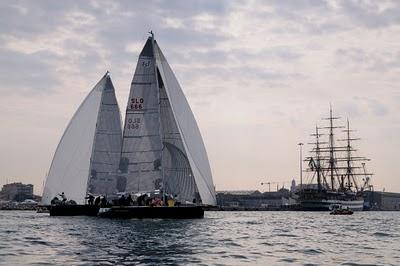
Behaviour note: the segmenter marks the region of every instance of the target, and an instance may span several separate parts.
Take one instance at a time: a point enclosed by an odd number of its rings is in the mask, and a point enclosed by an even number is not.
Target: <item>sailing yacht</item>
[[[62,192],[70,199],[78,203],[74,207],[62,206],[51,206],[50,215],[98,215],[103,217],[200,218],[204,215],[203,205],[216,205],[216,198],[211,171],[205,147],[198,127],[191,109],[173,72],[156,41],[152,32],[140,54],[131,85],[126,112],[123,135],[119,110],[111,80],[108,74],[103,77],[88,95],[71,120],[56,150],[45,185],[42,204],[49,205],[52,199]],[[181,205],[157,208],[144,208],[140,206],[107,206],[99,210],[98,206],[84,205],[86,194],[114,196],[118,194],[157,195],[154,199],[162,200],[169,199]]]
[[[211,171],[205,147],[198,127],[191,109],[174,74],[151,31],[151,35],[147,40],[139,56],[132,82],[126,111],[119,171],[117,178],[117,187],[119,191],[131,194],[142,195],[155,195],[163,200],[171,197],[177,202],[183,203],[179,206],[160,207],[132,206],[114,206],[110,208],[101,208],[98,215],[102,217],[135,218],[200,218],[204,216],[204,211],[200,205],[216,205],[216,198]]]
[[[85,196],[89,193],[96,195],[105,195],[115,193],[116,182],[116,178],[115,174],[118,168],[121,149],[122,131],[120,112],[115,95],[115,91],[108,71],[93,88],[79,107],[69,123],[58,145],[51,164],[46,181],[43,193],[42,202],[43,205],[49,205],[52,199],[62,193],[70,200],[74,201],[79,205],[85,204]]]
[[[142,193],[159,190],[164,194],[172,195],[181,202],[194,202],[209,205],[216,205],[215,189],[213,184],[212,175],[205,147],[198,127],[191,109],[173,72],[151,31],[151,35],[147,40],[139,56],[136,68],[131,85],[126,112],[120,163],[120,174],[117,178],[120,190],[132,193]]]

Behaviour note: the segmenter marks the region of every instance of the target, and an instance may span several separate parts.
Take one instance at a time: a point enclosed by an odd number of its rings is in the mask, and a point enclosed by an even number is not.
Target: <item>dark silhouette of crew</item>
[[[101,201],[100,196],[99,196],[95,198],[94,205],[99,206],[100,204],[100,199]]]
[[[103,196],[101,199],[100,207],[101,206],[102,207],[106,207],[107,205],[107,200],[106,196]]]
[[[126,202],[126,199],[124,195],[123,195],[119,198],[118,202],[120,206],[124,206]]]
[[[95,204],[94,203],[94,201],[95,197],[92,195],[90,194],[86,197],[84,198],[88,200],[88,204],[91,205]]]
[[[132,205],[133,205],[133,200],[130,194],[129,194],[127,198],[126,199],[126,205],[129,205],[127,206]]]
[[[59,194],[62,199],[62,202],[64,205],[67,200],[66,196],[65,195],[63,191],[61,194]]]
[[[147,194],[144,194],[142,195],[137,198],[138,206],[144,206],[146,203]]]

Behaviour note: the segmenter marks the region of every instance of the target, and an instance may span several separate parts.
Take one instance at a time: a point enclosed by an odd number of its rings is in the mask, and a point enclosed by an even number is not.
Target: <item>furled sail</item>
[[[211,171],[201,135],[189,105],[170,67],[153,37],[149,37],[140,55],[133,79],[127,108],[120,165],[121,176],[118,177],[122,192],[124,183],[127,192],[142,192],[163,189],[165,193],[175,195],[182,201],[190,201],[201,199],[203,204],[216,205],[216,200]]]
[[[42,204],[49,204],[53,197],[57,196],[59,193],[64,192],[67,198],[82,204],[87,193],[100,194],[109,194],[115,192],[116,182],[115,175],[118,168],[119,159],[121,148],[121,119],[113,85],[111,79],[107,73],[96,85],[81,104],[69,123],[57,147],[47,178],[43,193]]]

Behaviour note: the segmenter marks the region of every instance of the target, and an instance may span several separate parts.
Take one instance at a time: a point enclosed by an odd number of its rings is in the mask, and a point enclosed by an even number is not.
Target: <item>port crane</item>
[[[283,184],[284,185],[286,183],[290,183],[290,181],[285,181],[281,182],[261,182],[262,187],[264,185],[268,185],[268,192],[271,192],[271,183],[273,186],[275,183],[277,187],[276,191],[280,190],[279,189],[279,183]]]

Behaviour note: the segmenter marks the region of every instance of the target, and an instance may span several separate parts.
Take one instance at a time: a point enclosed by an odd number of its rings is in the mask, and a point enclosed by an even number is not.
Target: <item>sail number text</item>
[[[130,129],[139,129],[139,126],[141,122],[141,119],[139,118],[129,118],[128,121],[127,128]]]
[[[150,67],[151,63],[151,61],[149,60],[145,60],[147,61],[142,61],[142,66],[147,68]]]
[[[143,109],[143,107],[144,99],[142,98],[132,98],[130,102],[130,107],[131,109],[138,110]]]

